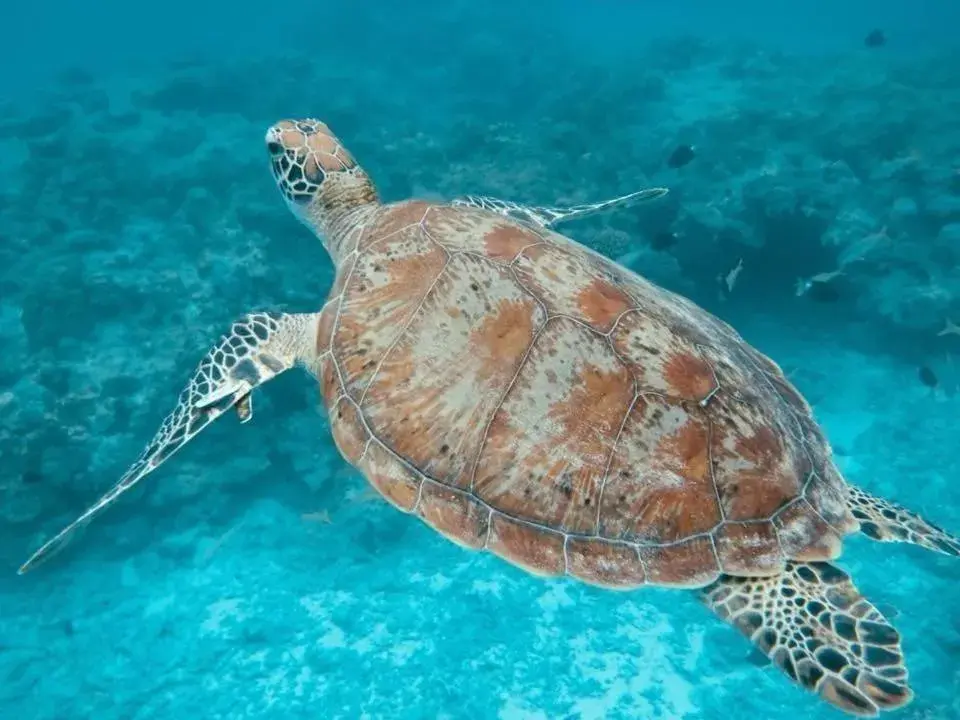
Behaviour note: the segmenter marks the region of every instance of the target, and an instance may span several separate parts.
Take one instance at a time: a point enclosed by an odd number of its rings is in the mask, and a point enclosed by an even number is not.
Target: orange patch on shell
[[[505,221],[503,217],[491,212],[465,207],[433,206],[424,219],[424,227],[429,236],[452,252],[463,251],[477,254],[503,266],[508,265],[521,249],[542,241],[540,236],[528,228]]]
[[[618,316],[632,305],[633,301],[626,289],[617,287],[613,263],[591,256],[582,248],[565,241],[564,245],[554,242],[544,242],[525,249],[517,256],[514,265],[518,277],[525,287],[542,301],[552,314],[563,314],[577,319],[602,333],[608,331]]]
[[[580,290],[577,296],[577,300],[580,315],[595,327],[602,332],[608,332],[619,317],[633,305],[632,299],[624,292],[612,284],[600,278],[595,278],[590,284]]]
[[[710,367],[699,354],[675,354],[667,357],[663,367],[664,379],[673,394],[686,399],[691,399],[700,402],[709,397],[717,387]]]
[[[637,402],[624,426],[607,475],[599,518],[601,534],[606,537],[645,542],[671,542],[712,530],[721,520],[709,464],[709,423],[696,406],[688,406],[657,396],[642,396]]]
[[[647,580],[635,546],[592,538],[570,537],[567,542],[567,572],[572,575],[588,583],[606,588],[627,590],[642,586]]]
[[[518,362],[527,351],[537,331],[544,320],[534,300],[525,295],[524,297],[510,300],[502,299],[471,333],[470,341],[476,357],[480,362],[478,366],[479,381],[485,382],[496,377],[505,363]]]
[[[420,490],[421,477],[412,471],[378,442],[374,441],[369,444],[365,453],[358,464],[358,468],[378,491],[394,506],[406,512],[413,510]]]
[[[631,364],[631,368],[636,375],[641,389],[698,402],[709,396],[714,390],[716,385],[714,374],[709,364],[704,360],[692,339],[681,330],[670,326],[649,312],[645,305],[643,310],[631,312],[622,317],[611,337],[612,342],[620,355]]]
[[[702,587],[716,580],[720,574],[711,540],[707,537],[697,537],[672,545],[659,547],[641,546],[638,550],[646,571],[647,581],[652,584],[670,587]]]
[[[358,410],[355,404],[346,397],[342,397],[330,412],[330,422],[336,446],[345,459],[352,464],[356,465],[363,451],[369,436],[363,424]]]
[[[512,261],[517,254],[526,247],[541,241],[539,237],[528,230],[512,225],[500,225],[487,232],[483,239],[483,249],[487,257],[508,262]]]
[[[445,251],[422,236],[417,226],[404,231],[395,233],[357,257],[355,270],[344,288],[340,319],[333,338],[333,350],[340,362],[348,392],[357,401],[370,380],[385,351],[394,343],[445,266],[447,257]]]
[[[747,523],[730,523],[723,524],[714,534],[718,556],[724,573],[740,576],[769,576],[779,573],[786,566],[776,533],[769,522]]]
[[[502,558],[534,574],[541,576],[557,576],[563,574],[565,570],[564,552],[563,548],[564,540],[561,534],[512,520],[501,514],[494,512],[491,517],[491,524],[487,546],[490,551]]]
[[[472,255],[455,254],[405,331],[385,357],[365,396],[363,409],[382,441],[429,476],[453,486],[468,487],[473,467],[488,422],[545,317],[536,302],[518,288],[508,270]]]
[[[490,511],[482,506],[478,501],[467,493],[449,488],[429,480],[425,480],[417,512],[429,525],[449,539],[462,546],[473,549],[479,549],[483,547],[487,536]]]
[[[474,490],[485,502],[518,517],[573,532],[594,532],[599,486],[621,425],[634,397],[634,381],[604,340],[566,317],[552,320],[538,337],[524,364],[490,424],[486,442],[477,465]]]
[[[737,403],[719,404],[707,407],[708,412],[717,413],[718,420],[713,424],[711,442],[715,481],[726,519],[736,521],[770,519],[779,508],[799,495],[805,475],[801,475],[804,458],[795,453],[804,453],[802,448],[796,450],[786,444],[787,439],[767,413],[766,409]]]
[[[392,256],[388,253],[384,254],[384,265],[389,278],[388,289],[393,288],[397,299],[421,300],[429,286],[437,279],[447,258],[443,252],[425,240],[418,249],[420,251],[401,256]],[[416,292],[411,293],[395,286],[410,282],[417,288]],[[370,259],[375,259],[376,249],[369,253]],[[364,279],[362,274],[358,274],[359,283],[363,283]],[[360,292],[364,292],[361,284]],[[439,261],[443,257],[443,264]]]

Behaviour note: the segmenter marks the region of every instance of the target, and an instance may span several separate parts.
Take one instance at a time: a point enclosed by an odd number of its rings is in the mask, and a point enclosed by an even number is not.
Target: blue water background
[[[253,423],[219,422],[46,568],[22,578],[13,574],[23,558],[116,480],[153,431],[202,353],[233,319],[251,309],[315,310],[330,286],[333,270],[320,245],[287,213],[270,180],[261,139],[267,125],[284,116],[314,115],[327,120],[374,176],[387,200],[483,192],[529,202],[582,202],[662,183],[675,190],[666,202],[582,221],[566,232],[720,315],[781,364],[814,405],[849,479],[960,531],[957,335],[937,336],[946,318],[960,319],[960,86],[959,9],[953,2],[563,2],[546,3],[16,3],[4,8],[0,70],[0,718],[643,718],[669,720],[841,716],[752,660],[748,644],[682,592],[610,593],[569,582],[536,580],[490,556],[467,553],[372,497],[335,452],[314,386],[301,376],[285,375],[260,392]],[[960,564],[916,549],[850,539],[842,563],[869,597],[897,616],[918,700],[896,717],[930,720],[960,718]],[[869,249],[841,278],[839,299],[823,304],[794,294],[795,279],[826,271],[884,226],[894,241]],[[668,170],[663,159],[680,142],[696,144],[699,157],[681,172]],[[681,237],[669,253],[651,250],[651,238],[668,229]],[[889,45],[869,51],[862,40],[874,26],[887,30]],[[742,257],[745,268],[733,293],[717,283]],[[935,370],[938,388],[919,382],[920,366]],[[329,524],[302,517],[327,512]]]

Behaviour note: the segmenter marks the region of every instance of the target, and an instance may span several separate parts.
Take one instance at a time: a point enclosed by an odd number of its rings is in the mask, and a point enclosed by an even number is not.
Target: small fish
[[[938,338],[940,336],[955,335],[960,336],[960,326],[953,323],[950,319],[946,319],[945,323],[945,327],[939,332],[937,334]]]
[[[924,365],[919,368],[918,375],[921,382],[926,386],[931,388],[935,388],[938,386],[939,382],[937,377],[933,370],[928,366]]]
[[[676,169],[684,166],[690,163],[695,157],[695,150],[693,146],[689,145],[678,145],[673,151],[667,160],[668,167]]]
[[[811,283],[827,283],[842,275],[844,271],[841,269],[840,269],[829,272],[820,273],[810,278]]]
[[[874,29],[865,37],[864,42],[865,46],[871,48],[876,48],[884,46],[887,40],[884,32],[879,29]]]
[[[326,524],[331,524],[332,521],[329,513],[326,509],[313,512],[305,513],[301,514],[301,519],[305,521]]]
[[[838,260],[840,268],[843,268],[850,264],[864,260],[865,257],[876,249],[881,245],[886,243],[891,240],[888,232],[888,228],[885,224],[879,231],[867,235],[855,242],[845,247],[841,252]]]
[[[654,235],[650,242],[651,248],[658,251],[666,250],[676,244],[678,237],[675,233],[668,231],[662,231]]]
[[[739,276],[743,269],[743,260],[740,258],[737,265],[727,273],[723,280],[727,288],[728,293],[732,293]]]
[[[843,269],[839,269],[833,271],[820,273],[806,279],[798,278],[796,285],[796,296],[799,297],[807,293],[815,285],[819,283],[824,284],[828,283],[837,277],[843,274]]]

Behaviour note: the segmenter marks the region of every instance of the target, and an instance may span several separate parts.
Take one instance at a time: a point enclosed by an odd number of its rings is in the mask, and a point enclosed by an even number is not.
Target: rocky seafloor
[[[838,55],[810,57],[690,38],[635,47],[630,56],[584,58],[558,41],[510,54],[490,31],[434,63],[416,38],[404,45],[407,59],[425,69],[413,75],[364,57],[334,38],[316,55],[185,62],[148,74],[67,72],[30,102],[7,103],[0,116],[0,714],[12,718],[642,718],[669,720],[839,716],[753,660],[748,644],[683,593],[655,590],[627,595],[530,577],[494,558],[463,551],[371,496],[335,451],[310,382],[286,375],[261,392],[253,424],[219,423],[88,531],[80,543],[33,575],[13,575],[30,551],[114,482],[148,439],[203,352],[234,318],[251,309],[317,309],[332,281],[332,268],[319,243],[290,216],[272,184],[263,147],[263,130],[280,117],[315,115],[327,121],[376,179],[386,200],[482,193],[533,203],[587,202],[654,184],[672,188],[666,199],[572,223],[565,232],[711,309],[781,364],[814,405],[850,481],[897,500],[960,532],[957,335],[937,335],[948,318],[960,321],[960,56],[944,51],[917,58],[854,49]],[[842,563],[869,596],[898,618],[918,699],[897,717],[930,720],[960,718],[960,564],[910,548],[850,540]],[[833,295],[796,295],[796,279],[836,270]],[[695,146],[695,161],[673,170],[664,161],[678,143]],[[742,259],[743,269],[732,291],[719,281]],[[659,251],[652,240],[668,231],[677,243]],[[937,377],[934,389],[919,380],[921,366]]]

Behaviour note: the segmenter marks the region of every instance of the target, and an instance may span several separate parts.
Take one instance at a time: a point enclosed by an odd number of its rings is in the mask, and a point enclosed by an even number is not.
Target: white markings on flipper
[[[88,524],[122,495],[158,467],[226,411],[235,406],[242,423],[252,418],[251,390],[305,359],[313,352],[311,325],[319,322],[319,314],[256,313],[234,323],[230,331],[206,355],[181,393],[173,411],[164,419],[154,437],[119,481],[75,520],[37,550],[19,569],[18,574],[24,574],[60,551]]]
[[[450,205],[484,209],[515,220],[529,223],[542,228],[552,228],[560,223],[594,214],[618,205],[634,202],[640,202],[652,200],[662,197],[670,191],[666,188],[656,187],[641,190],[618,197],[595,203],[575,205],[565,207],[533,206],[499,199],[494,197],[469,195],[453,200]]]

